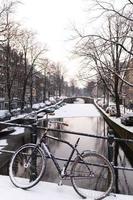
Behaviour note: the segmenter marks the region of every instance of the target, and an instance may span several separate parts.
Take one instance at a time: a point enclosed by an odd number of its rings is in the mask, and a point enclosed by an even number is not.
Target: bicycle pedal
[[[58,184],[58,186],[62,186],[63,184],[62,180],[60,180]]]

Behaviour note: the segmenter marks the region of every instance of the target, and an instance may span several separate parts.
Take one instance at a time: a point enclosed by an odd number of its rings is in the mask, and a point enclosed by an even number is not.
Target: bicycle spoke
[[[88,197],[96,199],[101,199],[107,195],[110,191],[112,187],[113,183],[113,170],[111,166],[107,160],[102,156],[98,154],[94,153],[88,153],[83,156],[82,161],[82,163],[80,159],[75,162],[72,167],[71,174],[71,178],[72,184],[76,192],[83,198]],[[92,194],[93,196],[93,197],[91,196]]]
[[[12,159],[11,164],[10,162],[9,175],[11,180],[15,186],[26,189],[31,187],[38,183],[42,176],[46,166],[46,160],[44,156],[43,152],[40,148],[36,148],[36,146],[31,144],[27,144],[27,145],[22,146],[15,154]]]

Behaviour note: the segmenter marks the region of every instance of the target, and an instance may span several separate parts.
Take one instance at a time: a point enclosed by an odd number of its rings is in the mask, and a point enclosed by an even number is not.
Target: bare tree
[[[19,59],[17,57],[17,55],[13,49],[13,46],[14,40],[17,36],[17,32],[18,24],[17,24],[13,21],[12,20],[12,15],[14,11],[14,8],[17,3],[18,2],[10,2],[6,4],[3,4],[1,9],[2,9],[0,13],[0,39],[1,37],[0,43],[1,47],[4,56],[3,63],[5,67],[4,73],[5,71],[5,81],[7,93],[8,108],[10,112],[11,110],[11,106],[13,98],[12,90],[13,84],[14,83],[17,72],[16,67],[17,67],[17,63],[15,63],[15,59]]]
[[[28,31],[23,29],[21,30],[20,31],[20,37],[18,38],[19,48],[23,55],[24,65],[24,71],[22,80],[23,84],[22,88],[23,86],[21,101],[22,101],[21,106],[21,110],[23,110],[25,103],[25,98],[27,86],[29,80],[29,78],[31,82],[30,93],[30,103],[32,107],[32,95],[33,79],[34,71],[36,64],[37,66],[41,57],[42,59],[42,55],[46,52],[46,47],[40,47],[36,41],[35,43],[35,35],[32,31]]]
[[[64,78],[65,72],[66,72],[64,67],[59,63],[57,63],[56,62],[55,67],[54,78],[55,76],[54,80],[54,84],[57,96],[61,96],[63,92],[64,82]]]
[[[93,4],[94,2],[93,7],[94,5],[95,9],[100,11],[100,12],[99,16],[107,14],[107,13],[113,15],[111,14],[116,14],[117,16],[119,15],[120,17],[132,22],[133,22],[133,4],[132,0],[124,0],[122,4],[121,8],[116,5],[115,1],[109,0],[108,1],[106,0],[105,1],[99,0],[92,0]]]
[[[75,48],[75,54],[79,55],[79,56],[83,57],[89,67],[89,70],[96,70],[98,79],[102,81],[105,87],[115,99],[117,108],[117,116],[120,116],[120,109],[119,107],[123,82],[124,75],[126,71],[127,64],[131,57],[131,56],[132,55],[127,52],[123,51],[123,45],[129,45],[131,50],[132,48],[132,43],[129,41],[127,36],[130,30],[130,24],[126,23],[126,20],[121,19],[119,16],[112,16],[108,17],[108,23],[106,26],[106,31],[104,30],[101,34],[93,35],[82,35],[78,30],[77,32],[79,39]],[[122,77],[120,80],[119,76]]]
[[[120,16],[118,17],[130,24],[130,30],[127,36],[129,40],[130,38],[131,43],[133,43],[133,35],[132,31],[133,15],[133,4],[132,0],[125,0],[124,3],[120,9],[117,4],[117,7],[115,3],[115,2],[111,0],[104,0],[106,1],[98,0],[92,0],[92,1],[94,4],[95,9],[99,11],[97,12],[100,13],[97,17],[104,16],[102,15],[109,16]],[[124,51],[128,52],[129,54],[133,55],[132,49],[128,48],[129,47],[122,44],[117,41],[114,42],[118,43],[116,44],[122,47]],[[118,5],[118,2],[117,3]]]

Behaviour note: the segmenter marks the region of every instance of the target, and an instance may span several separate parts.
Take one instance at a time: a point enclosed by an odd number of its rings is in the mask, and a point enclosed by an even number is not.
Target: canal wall
[[[127,140],[129,139],[133,140],[133,132],[128,129],[129,128],[125,126],[120,123],[120,117],[119,119],[115,117],[110,117],[109,114],[107,114],[95,101],[94,103],[95,105],[102,115],[109,127],[113,130],[113,135],[114,133],[115,137],[119,137],[118,138]],[[123,150],[125,154],[132,166],[133,166],[133,161],[132,157],[133,151],[133,142],[127,142],[119,141],[119,143]]]

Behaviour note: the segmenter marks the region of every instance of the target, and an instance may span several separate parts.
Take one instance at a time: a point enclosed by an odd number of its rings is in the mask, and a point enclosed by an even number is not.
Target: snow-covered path
[[[67,186],[63,185],[64,186],[58,186],[57,184],[53,183],[43,182],[39,182],[38,185],[37,185],[32,188],[28,190],[24,190],[17,188],[13,185],[12,184],[8,176],[0,176],[0,199],[3,200],[79,200],[82,198],[80,197],[79,197],[71,186]],[[123,195],[115,195],[111,194],[111,195],[105,198],[105,200],[133,200],[133,196]]]

